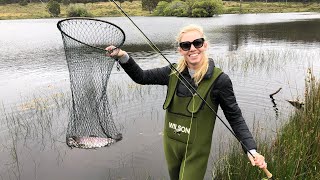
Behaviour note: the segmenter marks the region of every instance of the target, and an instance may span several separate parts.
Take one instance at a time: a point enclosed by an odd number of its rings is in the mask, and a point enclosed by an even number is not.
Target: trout
[[[121,139],[118,139],[118,140],[111,138],[105,138],[93,136],[85,137],[69,136],[71,137],[67,137],[67,142],[66,142],[69,147],[74,148],[91,149],[92,149],[109,146],[114,143]]]

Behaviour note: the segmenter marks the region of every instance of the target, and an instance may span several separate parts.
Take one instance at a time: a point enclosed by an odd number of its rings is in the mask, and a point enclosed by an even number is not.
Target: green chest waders
[[[215,80],[222,72],[219,68],[215,68],[214,73],[210,79],[202,80],[197,89],[197,91],[209,104],[215,111],[214,113],[207,105],[206,106],[198,95],[191,97],[178,97],[176,94],[176,89],[178,81],[178,77],[176,75],[172,74],[170,78],[166,100],[164,104],[164,109],[166,110],[163,142],[164,144],[164,150],[167,162],[170,178],[172,180],[203,180],[206,171],[208,159],[210,152],[212,137],[216,116],[215,112],[217,112],[218,106],[212,102],[211,102],[209,93]]]

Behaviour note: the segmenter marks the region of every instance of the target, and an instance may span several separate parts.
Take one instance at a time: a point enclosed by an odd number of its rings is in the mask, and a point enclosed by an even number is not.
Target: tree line
[[[126,1],[130,2],[135,1],[141,1],[142,3],[143,8],[147,10],[154,10],[158,3],[161,1],[170,3],[178,0],[117,0],[116,2],[120,3],[120,4]],[[239,0],[237,1],[248,2],[300,2],[304,3],[309,2],[320,2],[320,0],[244,0]],[[50,1],[48,0],[0,0],[0,4],[7,4],[18,3],[22,1],[26,1],[28,3],[35,3],[33,2],[46,3]],[[85,3],[104,2],[108,2],[108,0],[70,0],[70,3]],[[180,0],[183,2],[189,1],[187,0]]]
[[[224,7],[223,3],[228,1],[216,0],[116,0],[120,5],[125,2],[141,1],[142,9],[148,11],[152,14],[158,16],[166,16],[189,17],[211,17],[214,15],[222,14],[224,11]],[[108,0],[0,0],[0,4],[7,4],[18,3],[23,6],[27,5],[29,3],[35,3],[39,2],[43,3],[47,3],[47,9],[50,14],[55,17],[59,16],[60,12],[60,4],[68,5],[70,4],[83,3],[108,2]],[[71,17],[85,17],[92,16],[92,14],[88,12],[86,8],[75,5],[69,6],[67,15]],[[304,3],[315,2],[320,2],[320,0],[246,0],[246,2],[300,2]],[[240,12],[241,10],[241,5],[245,0],[238,0],[240,3]],[[231,2],[237,2],[236,0]]]

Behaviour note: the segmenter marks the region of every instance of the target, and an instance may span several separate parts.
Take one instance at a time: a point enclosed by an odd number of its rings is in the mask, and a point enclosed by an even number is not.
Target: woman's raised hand
[[[106,55],[115,59],[121,58],[124,54],[125,55],[126,52],[118,48],[115,48],[117,47],[111,45],[111,46],[106,47],[105,50],[107,51],[106,54]]]

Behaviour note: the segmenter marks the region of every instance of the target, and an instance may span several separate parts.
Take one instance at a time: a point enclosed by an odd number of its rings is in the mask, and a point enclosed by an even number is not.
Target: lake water
[[[69,119],[71,96],[69,75],[61,34],[55,26],[60,19],[41,19],[37,20],[0,20],[0,179],[46,180],[57,179],[80,180],[92,179],[96,180],[115,179],[168,179],[162,144],[162,133],[164,114],[162,107],[166,93],[166,87],[158,86],[141,86],[134,83],[121,68],[120,72],[114,67],[109,80],[108,91],[114,119],[123,135],[123,140],[110,147],[91,150],[70,149],[65,143],[65,134]],[[305,83],[308,67],[312,70],[315,76],[319,78],[320,66],[320,13],[275,13],[269,14],[225,15],[209,18],[143,17],[132,17],[133,20],[148,37],[163,53],[170,62],[176,62],[179,57],[174,40],[179,29],[185,25],[193,23],[203,26],[210,45],[208,52],[218,66],[231,77],[238,102],[249,127],[257,136],[272,138],[294,109],[286,100],[298,99],[303,101]],[[127,37],[123,48],[132,56],[143,69],[166,66],[167,62],[149,46],[137,29],[125,17],[102,17],[98,19],[109,21],[119,26],[124,30]],[[213,140],[211,157],[206,176],[206,180],[211,178],[212,163],[219,158],[218,151],[226,148],[225,143],[235,140],[217,119]],[[274,97],[273,102],[268,95],[274,92],[282,88]],[[217,114],[225,121],[224,115],[221,110]]]

